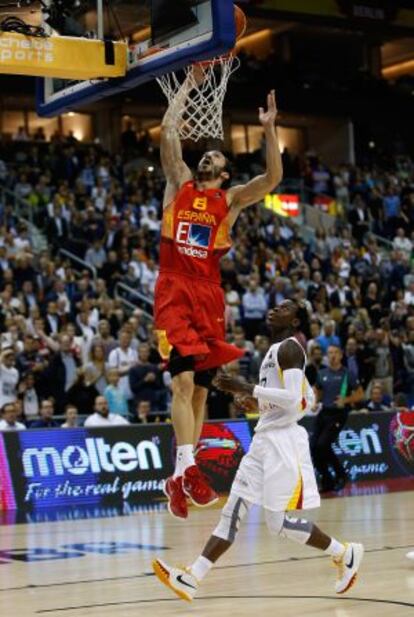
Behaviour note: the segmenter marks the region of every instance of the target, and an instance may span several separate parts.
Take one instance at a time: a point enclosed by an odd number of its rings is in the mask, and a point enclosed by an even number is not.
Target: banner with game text
[[[175,442],[172,426],[168,424],[145,425],[94,429],[59,429],[16,431],[0,433],[0,508],[4,511],[16,509],[35,512],[42,508],[51,508],[95,506],[107,508],[159,503],[164,497],[163,491],[165,479],[173,473],[175,456]],[[414,412],[352,414],[334,447],[346,468],[350,481],[387,479],[412,476],[414,472]],[[228,493],[242,457],[249,448],[256,421],[238,420],[205,423],[196,454],[197,462],[216,490],[222,493]],[[311,435],[314,419],[305,417],[303,423]]]

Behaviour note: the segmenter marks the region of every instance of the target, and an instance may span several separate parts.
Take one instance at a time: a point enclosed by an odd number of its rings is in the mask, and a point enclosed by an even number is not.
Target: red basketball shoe
[[[176,518],[183,519],[187,518],[188,514],[187,501],[186,495],[183,490],[183,480],[182,476],[175,478],[171,476],[165,481],[164,492],[168,499],[168,509],[171,515]]]
[[[196,465],[194,465],[187,468],[184,473],[182,484],[183,490],[186,495],[191,498],[193,504],[199,507],[206,507],[211,505],[218,501],[218,495],[209,485],[206,479]]]

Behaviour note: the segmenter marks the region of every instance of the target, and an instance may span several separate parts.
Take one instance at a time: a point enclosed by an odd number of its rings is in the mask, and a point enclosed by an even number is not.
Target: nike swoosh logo
[[[178,575],[177,578],[177,579],[180,583],[193,589],[196,589],[196,587],[188,583],[184,580],[183,579],[182,575]]]
[[[352,568],[354,563],[354,553],[352,548],[352,551],[350,563],[348,563],[345,565],[349,568]]]

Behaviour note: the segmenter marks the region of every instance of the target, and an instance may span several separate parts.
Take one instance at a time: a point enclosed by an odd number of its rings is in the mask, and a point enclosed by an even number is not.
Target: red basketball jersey
[[[220,283],[220,258],[230,249],[231,245],[229,218],[229,209],[226,199],[226,191],[219,189],[198,190],[194,182],[190,181],[183,185],[172,202],[164,209],[161,234],[160,259],[160,272],[172,272],[206,279],[212,282]]]

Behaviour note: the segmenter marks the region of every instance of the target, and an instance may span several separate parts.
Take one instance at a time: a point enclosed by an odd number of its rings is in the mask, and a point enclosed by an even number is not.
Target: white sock
[[[193,451],[193,444],[185,444],[187,445],[178,446],[177,449],[176,461],[176,465],[173,477],[175,478],[182,476],[185,470],[190,466],[195,465],[195,461]]]
[[[326,550],[324,551],[333,557],[337,558],[342,556],[344,553],[346,549],[345,545],[344,545],[336,540],[337,539],[332,538],[330,544]]]
[[[196,579],[200,581],[206,576],[214,564],[206,558],[202,556],[199,556],[194,563],[190,567],[191,572]]]

